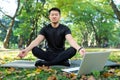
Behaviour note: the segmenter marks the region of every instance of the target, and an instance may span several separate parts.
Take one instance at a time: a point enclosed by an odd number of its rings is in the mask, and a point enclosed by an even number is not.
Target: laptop
[[[105,65],[110,54],[110,52],[108,51],[104,52],[87,52],[83,57],[83,59],[82,59],[79,67],[75,67],[71,68],[62,69],[62,71],[70,73],[75,73],[77,75],[84,75],[92,73],[94,71],[102,71]]]

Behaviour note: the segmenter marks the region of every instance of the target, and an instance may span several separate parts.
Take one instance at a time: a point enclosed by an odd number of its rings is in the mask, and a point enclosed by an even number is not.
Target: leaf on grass
[[[38,67],[38,69],[51,73],[56,73],[56,70],[51,69],[50,67],[46,66],[42,65],[44,66]]]
[[[116,76],[120,76],[120,69],[115,69],[115,74]]]
[[[70,74],[66,72],[63,72],[63,76],[68,77],[66,78],[70,78]]]
[[[4,59],[9,60],[10,56],[9,58],[6,54],[3,58]]]
[[[5,64],[7,62],[3,61],[0,61],[0,64]]]
[[[47,80],[57,80],[57,77],[54,75],[50,76],[49,76]]]
[[[0,78],[0,80],[2,80],[2,78]]]
[[[37,67],[42,70],[49,69],[49,67],[47,66],[43,66],[45,65]]]
[[[63,72],[63,76],[64,76],[71,79],[72,80],[76,80],[77,76],[73,73],[71,73]]]
[[[0,72],[0,76],[2,73],[3,72]]]
[[[77,76],[75,76],[70,79],[72,80],[76,80],[77,78]]]
[[[7,69],[7,74],[10,74],[15,71],[15,68],[11,67]]]
[[[120,69],[115,69],[115,73],[116,73],[120,72]]]
[[[115,73],[115,69],[111,69],[107,71],[109,72],[107,73]]]
[[[38,74],[42,71],[41,68],[37,68],[35,72],[37,74]]]
[[[95,76],[91,76],[86,80],[97,80],[93,77]]]
[[[120,72],[119,72],[115,74],[118,76],[120,76]]]
[[[105,72],[104,74],[103,72],[103,77],[107,78],[113,76],[114,74],[113,73]]]
[[[3,73],[1,71],[0,73],[0,80],[4,79],[3,78],[3,75],[2,77]]]
[[[3,60],[1,57],[0,60]]]
[[[83,75],[82,75],[80,80],[87,80],[87,76]]]
[[[34,73],[30,73],[32,74],[27,74],[27,77],[35,76],[37,74]]]
[[[70,76],[71,80],[76,80],[77,77],[78,76],[73,73],[71,73]]]
[[[15,57],[14,60],[20,60],[22,58],[18,57]]]
[[[7,69],[7,71],[11,71],[11,72],[15,71],[15,68],[11,67]]]

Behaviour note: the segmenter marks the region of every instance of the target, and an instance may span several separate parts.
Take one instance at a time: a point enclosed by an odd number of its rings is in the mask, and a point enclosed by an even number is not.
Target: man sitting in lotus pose
[[[84,55],[85,54],[85,50],[84,48],[79,46],[75,40],[73,38],[71,34],[71,33],[70,29],[66,26],[62,24],[59,23],[60,17],[61,17],[61,13],[60,9],[56,8],[52,8],[49,10],[49,14],[50,24],[49,24],[41,29],[39,33],[39,34],[35,40],[33,40],[29,46],[22,50],[20,52],[18,56],[22,58],[26,56],[31,49],[33,54],[33,55],[40,59],[42,59],[42,61],[40,60],[36,61],[35,65],[36,67],[44,65],[47,66],[55,65],[59,65],[70,66],[68,59],[72,58],[76,53],[77,50],[81,55]],[[47,47],[46,51],[42,50],[42,49],[37,47],[45,38],[48,44],[48,49]],[[71,46],[70,48],[66,49],[65,48],[65,40],[67,40]]]

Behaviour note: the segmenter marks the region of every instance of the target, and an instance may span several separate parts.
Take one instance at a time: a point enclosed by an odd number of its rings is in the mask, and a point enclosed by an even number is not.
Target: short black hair
[[[49,15],[51,11],[58,11],[60,15],[61,13],[61,12],[59,8],[54,7],[49,10]]]

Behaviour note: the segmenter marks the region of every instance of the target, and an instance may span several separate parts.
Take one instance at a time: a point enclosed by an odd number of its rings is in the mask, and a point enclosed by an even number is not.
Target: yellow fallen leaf
[[[115,75],[120,76],[120,72],[119,72]]]
[[[81,76],[81,80],[87,80],[87,76],[83,75]]]
[[[11,71],[11,72],[15,71],[15,68],[11,67],[7,69],[7,71]]]
[[[3,60],[1,57],[0,60]]]
[[[37,67],[36,72],[40,72],[41,70],[42,69],[38,68]]]
[[[4,73],[0,72],[0,75]]]
[[[76,80],[77,78],[77,76],[75,76],[70,79],[72,80]]]
[[[32,74],[28,74],[27,77],[35,76],[37,74],[34,73],[30,73]]]
[[[56,76],[54,75],[53,75],[47,78],[49,79],[46,80],[57,80]]]
[[[77,77],[78,76],[73,73],[71,73],[70,76],[72,79],[77,78]]]
[[[7,74],[11,74],[12,72],[11,71],[7,71]]]
[[[9,57],[5,56],[2,58],[5,59],[9,60]]]
[[[110,77],[114,75],[113,73],[106,72],[104,73],[103,74],[103,75],[105,78]]]
[[[42,70],[39,68],[38,67],[35,71],[36,74],[39,74]]]
[[[116,73],[120,72],[120,69],[115,69],[115,73]]]
[[[3,64],[7,63],[5,61],[1,61],[0,63]]]
[[[13,73],[15,70],[16,69],[12,67],[7,69],[6,68],[6,73],[9,74]]]
[[[20,60],[22,58],[18,57],[15,57],[14,60]]]
[[[91,76],[86,80],[97,80],[92,76]]]

